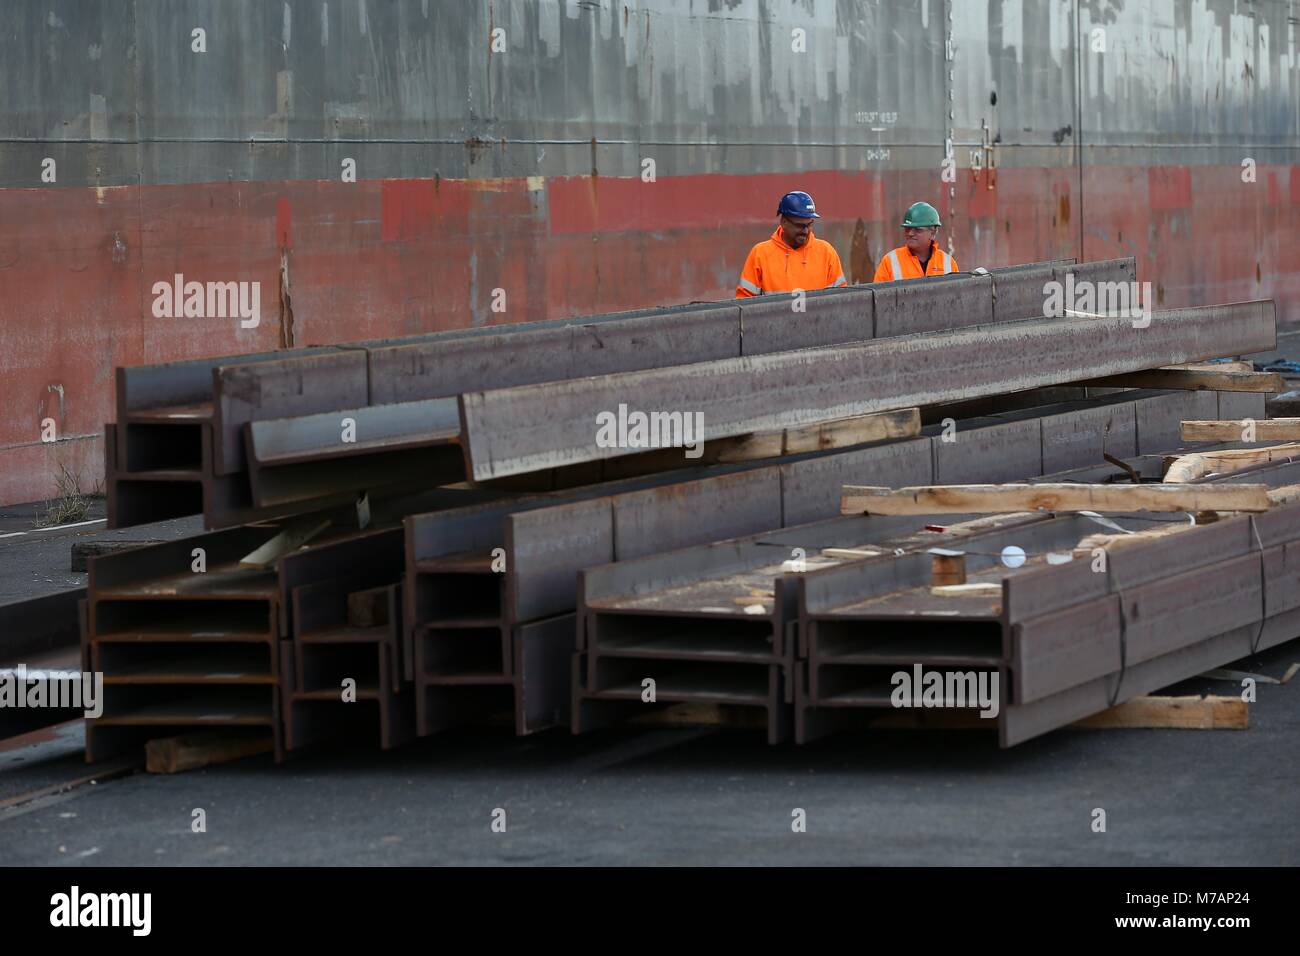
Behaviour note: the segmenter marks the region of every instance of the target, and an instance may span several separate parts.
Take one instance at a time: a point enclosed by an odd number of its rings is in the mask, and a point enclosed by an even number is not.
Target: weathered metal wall
[[[899,242],[897,216],[915,198],[933,199],[943,212],[952,249],[963,268],[1054,257],[1134,255],[1166,307],[1272,295],[1283,320],[1300,318],[1300,251],[1289,230],[1300,206],[1300,77],[1296,0],[451,0],[8,0],[0,11],[0,457],[0,503],[46,496],[61,463],[91,480],[101,472],[100,424],[111,416],[112,366],[728,297],[748,247],[769,233],[776,197],[791,187],[811,190],[825,216],[818,233],[835,243],[853,279],[868,279],[880,254]],[[189,281],[260,282],[260,324],[244,329],[236,318],[155,318],[153,284],[180,273]],[[41,442],[43,419],[54,418],[59,442]],[[948,155],[956,178],[942,179]]]

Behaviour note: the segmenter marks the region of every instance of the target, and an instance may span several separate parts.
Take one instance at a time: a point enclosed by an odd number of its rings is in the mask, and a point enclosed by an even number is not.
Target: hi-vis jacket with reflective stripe
[[[909,279],[946,274],[960,270],[954,258],[937,247],[937,243],[931,240],[931,254],[926,269],[922,270],[919,259],[904,245],[893,250],[883,257],[873,278],[873,282],[879,282]]]
[[[810,230],[808,241],[799,249],[793,249],[783,241],[781,229],[779,225],[770,238],[753,246],[747,257],[736,292],[736,297],[748,297],[775,292],[789,292],[798,289],[809,291],[847,284],[839,257],[835,249],[829,242],[816,238]]]

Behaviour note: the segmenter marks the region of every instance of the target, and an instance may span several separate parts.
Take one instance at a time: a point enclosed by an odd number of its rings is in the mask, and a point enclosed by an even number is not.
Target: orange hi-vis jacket
[[[893,250],[882,258],[874,276],[873,282],[895,281],[902,279],[911,279],[952,273],[959,270],[956,260],[938,247],[936,242],[931,240],[931,255],[924,271],[921,267],[920,260],[904,245]]]
[[[770,238],[753,246],[747,257],[736,292],[736,298],[756,296],[774,292],[789,292],[799,289],[809,291],[847,284],[839,257],[835,249],[829,242],[816,238],[810,229],[808,241],[799,249],[793,249],[782,239],[782,230],[779,224]]]

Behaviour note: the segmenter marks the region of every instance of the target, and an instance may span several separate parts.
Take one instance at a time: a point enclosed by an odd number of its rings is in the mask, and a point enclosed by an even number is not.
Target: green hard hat
[[[936,227],[941,225],[940,217],[935,207],[925,202],[916,202],[909,207],[902,222],[902,227]]]

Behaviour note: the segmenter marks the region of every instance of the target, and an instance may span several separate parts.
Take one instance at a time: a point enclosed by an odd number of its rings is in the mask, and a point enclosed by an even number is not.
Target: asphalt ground
[[[606,731],[575,737],[559,729],[520,739],[498,729],[473,729],[427,738],[387,753],[367,748],[308,752],[277,767],[268,755],[174,775],[132,773],[86,783],[80,722],[34,734],[0,748],[0,865],[744,865],[1202,865],[1293,866],[1300,862],[1299,792],[1300,678],[1282,685],[1259,683],[1248,730],[1061,730],[1004,752],[988,731],[896,731],[838,735],[805,747],[769,747],[758,732],[706,729]],[[1298,640],[1231,666],[1279,679],[1300,656]],[[1169,689],[1172,694],[1240,693],[1236,682],[1196,679]],[[1097,808],[1105,811],[1105,832],[1093,830]],[[804,810],[805,832],[794,832],[795,811]],[[192,828],[201,808],[206,832]]]

